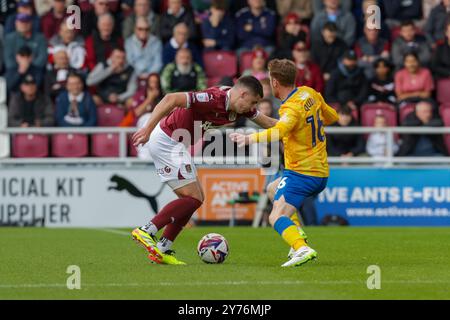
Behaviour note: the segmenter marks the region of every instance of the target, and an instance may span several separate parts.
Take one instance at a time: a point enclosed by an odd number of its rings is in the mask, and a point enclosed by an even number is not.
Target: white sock
[[[171,249],[173,243],[172,241],[168,239],[163,237],[157,244],[158,249],[163,252],[165,252]]]
[[[157,227],[151,222],[150,222],[145,225],[141,227],[142,230],[152,235],[156,235],[156,234],[158,231]]]

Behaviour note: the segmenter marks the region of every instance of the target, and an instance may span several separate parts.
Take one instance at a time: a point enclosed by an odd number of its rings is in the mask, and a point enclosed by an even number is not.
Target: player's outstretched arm
[[[141,144],[145,144],[149,139],[150,135],[161,119],[162,119],[171,112],[177,107],[187,107],[187,97],[186,93],[170,93],[165,96],[157,105],[153,111],[150,118],[147,123],[145,127],[139,130],[133,135],[132,140],[134,146],[137,146]]]
[[[258,113],[258,114],[252,121],[261,127],[265,129],[267,129],[273,127],[277,124],[278,120],[267,116],[261,113]]]

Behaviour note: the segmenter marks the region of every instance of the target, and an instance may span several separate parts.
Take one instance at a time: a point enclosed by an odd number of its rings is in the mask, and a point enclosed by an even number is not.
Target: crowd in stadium
[[[298,67],[297,86],[307,85],[322,93],[328,103],[339,110],[338,126],[450,126],[450,0],[194,0],[189,1],[175,0],[0,0],[0,55],[1,75],[6,79],[8,98],[8,126],[13,127],[55,126],[62,127],[88,127],[102,125],[100,110],[119,110],[115,126],[135,126],[140,117],[150,112],[166,92],[201,90],[213,85],[230,85],[239,75],[253,75],[263,83],[265,96],[259,107],[276,118],[280,103],[272,96],[266,66],[271,58],[291,58]],[[350,134],[330,135],[328,139],[329,155],[347,157],[362,155],[382,156],[387,153],[386,135],[374,133],[368,136]],[[450,140],[441,135],[402,135],[401,143],[392,145],[397,156],[445,156],[449,154]],[[72,29],[66,21],[69,15],[66,9],[71,3],[81,7],[81,30]],[[365,22],[373,17],[373,4],[381,9],[380,29],[373,29]]]

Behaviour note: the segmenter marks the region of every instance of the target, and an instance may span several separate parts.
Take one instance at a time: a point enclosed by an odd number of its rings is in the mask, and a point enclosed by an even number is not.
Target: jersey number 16
[[[325,140],[325,136],[322,132],[323,124],[322,120],[320,116],[320,110],[318,110],[317,113],[316,117],[312,116],[310,116],[306,118],[306,122],[311,125],[311,129],[312,131],[311,135],[312,139],[312,147],[314,148],[317,144],[317,139],[322,142],[326,141]],[[317,120],[317,128],[316,125],[316,118]],[[317,136],[318,137],[316,139],[316,134]]]

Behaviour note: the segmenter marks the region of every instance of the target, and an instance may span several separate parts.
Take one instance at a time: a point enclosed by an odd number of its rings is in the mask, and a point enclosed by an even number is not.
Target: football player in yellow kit
[[[271,60],[268,67],[270,80],[274,96],[283,101],[279,111],[280,119],[274,127],[260,132],[248,135],[233,132],[230,136],[240,147],[249,144],[282,140],[284,144],[285,156],[285,169],[276,189],[273,208],[269,218],[271,224],[293,250],[288,261],[282,267],[299,266],[317,257],[317,252],[308,246],[303,232],[290,217],[294,215],[307,197],[316,195],[325,189],[329,174],[324,126],[330,125],[338,120],[338,115],[334,109],[327,105],[320,93],[311,88],[305,86],[296,88],[295,83],[297,70],[295,65],[291,60]]]

